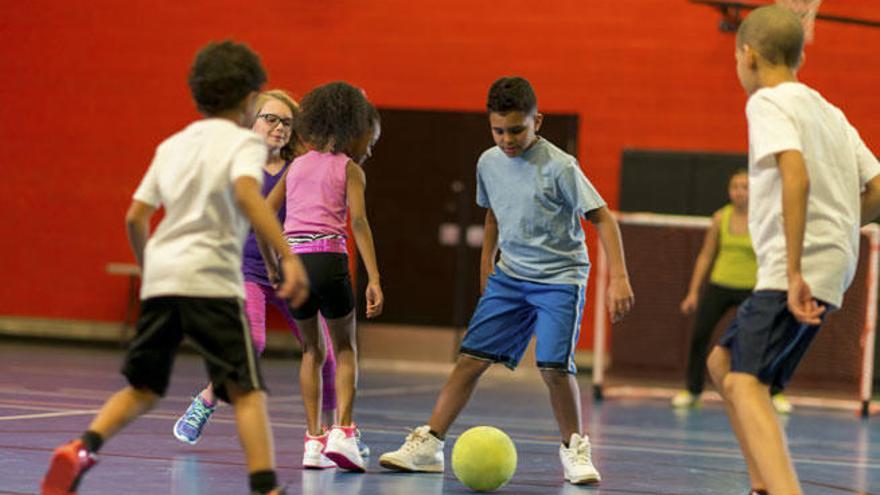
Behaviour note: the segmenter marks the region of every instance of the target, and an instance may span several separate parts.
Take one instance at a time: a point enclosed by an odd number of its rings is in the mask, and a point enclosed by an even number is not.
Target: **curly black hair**
[[[379,114],[375,107],[368,101],[362,90],[344,82],[332,82],[313,89],[301,100],[300,106],[301,112],[295,117],[294,128],[300,137],[315,149],[322,150],[329,146],[333,153],[353,154],[353,145],[367,133],[372,131],[374,126],[379,123]]]
[[[531,84],[525,79],[521,77],[504,77],[495,81],[490,88],[487,101],[487,110],[490,112],[505,113],[513,111],[518,111],[526,113],[530,113],[537,110],[537,99]]]
[[[188,80],[192,95],[200,112],[207,115],[213,115],[235,108],[251,92],[258,91],[268,78],[258,56],[245,45],[226,40],[221,42],[212,42],[200,49],[191,67]]]

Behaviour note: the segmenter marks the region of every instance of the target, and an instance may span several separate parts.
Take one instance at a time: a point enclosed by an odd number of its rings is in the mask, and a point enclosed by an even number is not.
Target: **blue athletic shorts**
[[[545,284],[521,280],[509,276],[497,268],[495,273],[490,276],[485,290],[477,306],[461,345],[460,353],[478,359],[501,363],[511,369],[515,369],[522,357],[534,333],[537,337],[536,348],[537,366],[541,369],[559,370],[574,374],[577,370],[574,361],[574,350],[577,342],[582,318],[585,293],[585,285]]]
[[[731,371],[747,373],[757,377],[760,382],[782,390],[789,382],[797,366],[803,357],[820,328],[820,325],[810,325],[799,323],[787,308],[787,293],[783,291],[764,290],[754,292],[739,308],[734,320],[719,340],[719,345],[729,349],[731,356]],[[826,310],[822,315],[823,322],[826,315],[835,308],[818,300],[818,303],[826,306]]]

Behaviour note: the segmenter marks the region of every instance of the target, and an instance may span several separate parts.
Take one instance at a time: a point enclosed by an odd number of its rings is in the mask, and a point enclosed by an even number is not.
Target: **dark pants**
[[[748,298],[753,291],[746,289],[733,289],[709,283],[704,290],[698,305],[691,338],[686,377],[687,388],[692,394],[697,395],[702,394],[704,387],[706,362],[710,340],[715,328],[727,311],[738,306]]]

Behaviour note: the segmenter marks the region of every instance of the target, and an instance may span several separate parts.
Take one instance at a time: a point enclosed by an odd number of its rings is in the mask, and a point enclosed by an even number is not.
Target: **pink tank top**
[[[350,158],[344,154],[337,154],[311,151],[293,160],[286,179],[286,216],[284,224],[285,235],[296,252],[309,252],[322,251],[345,252],[345,242],[347,219],[346,169]]]

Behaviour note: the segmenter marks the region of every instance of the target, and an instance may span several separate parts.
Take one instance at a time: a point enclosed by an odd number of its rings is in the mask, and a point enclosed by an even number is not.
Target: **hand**
[[[493,273],[494,275],[495,269],[494,264],[492,264],[487,271],[481,270],[480,277],[480,294],[484,293],[488,283],[488,279]]]
[[[696,293],[688,292],[686,298],[681,302],[680,307],[681,312],[686,315],[692,314],[695,310],[697,306],[698,301],[698,297]]]
[[[366,318],[374,318],[382,314],[384,303],[384,296],[380,284],[377,282],[371,282],[367,284],[366,293],[366,303],[367,301],[366,314]]]
[[[305,303],[309,296],[310,290],[309,281],[305,270],[298,256],[290,254],[283,257],[281,261],[281,269],[284,277],[280,281],[280,286],[277,290],[278,297],[284,300],[289,300],[291,306],[296,308]]]
[[[267,278],[271,285],[276,291],[280,288],[283,278],[279,272],[279,266],[275,263],[266,263],[265,266],[266,266]]]
[[[607,302],[608,310],[611,315],[611,319],[612,323],[616,323],[622,320],[625,315],[630,311],[634,303],[634,295],[627,276],[611,277],[607,291]]]
[[[812,296],[811,289],[800,273],[793,275],[789,275],[787,302],[788,309],[799,322],[810,325],[817,325],[821,324],[821,316],[825,310],[825,306],[819,305]]]

